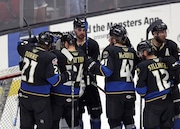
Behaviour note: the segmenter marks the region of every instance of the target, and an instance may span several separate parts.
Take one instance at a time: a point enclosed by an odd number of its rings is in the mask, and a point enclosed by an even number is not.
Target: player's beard
[[[163,44],[161,43],[165,42],[165,38],[161,39],[159,36],[155,36],[157,37],[155,38],[158,43]]]
[[[77,35],[77,38],[81,40],[84,40],[85,36],[84,34],[79,34],[81,35]]]

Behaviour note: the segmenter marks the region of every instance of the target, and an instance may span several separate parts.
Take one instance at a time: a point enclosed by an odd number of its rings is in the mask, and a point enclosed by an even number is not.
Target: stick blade
[[[73,59],[73,57],[71,53],[65,48],[64,48],[60,51],[69,59],[67,60],[72,61]]]

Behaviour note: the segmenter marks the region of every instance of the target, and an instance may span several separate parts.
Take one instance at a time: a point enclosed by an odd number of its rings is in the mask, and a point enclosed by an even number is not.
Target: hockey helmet
[[[73,23],[74,27],[74,29],[77,28],[85,28],[86,26],[86,24],[85,19],[81,18],[75,18]]]
[[[126,27],[124,27],[120,25],[114,25],[116,26],[112,26],[110,29],[109,35],[112,36],[121,37],[123,41],[127,36],[127,32],[125,28]]]
[[[38,40],[40,44],[44,44],[48,46],[54,42],[54,39],[52,33],[49,31],[44,31],[46,32],[41,32],[38,36]]]
[[[151,41],[149,40],[143,40],[145,41],[141,41],[137,46],[137,53],[139,57],[140,53],[142,56],[142,53],[146,50],[148,53],[149,54],[153,53],[153,48],[151,44]]]
[[[76,39],[74,34],[72,33],[63,33],[62,38],[61,36],[61,41],[63,44],[66,40],[67,41],[69,45],[73,45],[74,44],[75,46],[76,42]]]
[[[160,19],[157,20],[151,24],[152,28],[152,33],[157,31],[158,32],[163,30],[167,30],[167,25]]]

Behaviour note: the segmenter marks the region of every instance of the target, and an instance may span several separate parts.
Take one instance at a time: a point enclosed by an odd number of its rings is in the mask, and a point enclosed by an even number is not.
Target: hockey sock
[[[101,120],[99,119],[90,119],[91,129],[100,129],[101,127]]]
[[[83,129],[83,122],[81,118],[79,121],[80,129]]]
[[[136,128],[134,124],[129,124],[131,125],[127,125],[126,124],[125,129],[136,129]]]
[[[118,126],[116,127],[110,129],[122,129],[122,127],[120,126]]]
[[[180,118],[176,118],[174,121],[174,124],[173,129],[180,129]]]

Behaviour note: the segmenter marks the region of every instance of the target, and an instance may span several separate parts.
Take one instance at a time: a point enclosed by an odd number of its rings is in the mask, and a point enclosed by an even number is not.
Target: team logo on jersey
[[[105,59],[109,56],[109,55],[108,51],[104,51],[102,55],[102,58]]]
[[[126,95],[127,100],[128,99],[131,99],[133,97],[130,95]]]
[[[53,66],[54,65],[57,65],[58,60],[56,59],[58,58],[54,58],[52,61]]]
[[[72,102],[72,100],[71,98],[67,98],[66,101],[67,102]],[[75,101],[77,101],[77,99],[73,99]]]
[[[45,121],[44,119],[40,119],[39,121],[42,125],[43,123],[44,125]]]
[[[73,100],[71,98],[67,98],[66,100],[67,102],[71,102]]]

